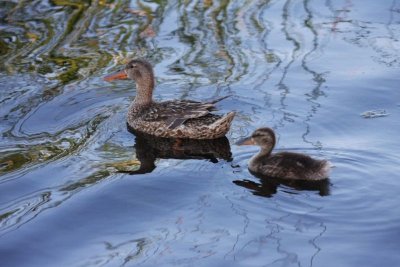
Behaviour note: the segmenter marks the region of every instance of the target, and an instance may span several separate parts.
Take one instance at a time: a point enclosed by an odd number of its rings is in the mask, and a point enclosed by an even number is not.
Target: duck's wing
[[[215,101],[211,102],[204,103],[195,101],[187,100],[176,100],[172,101],[159,102],[154,104],[145,111],[144,120],[149,121],[161,121],[165,122],[168,126],[168,128],[173,129],[179,126],[189,119],[199,118],[208,115],[211,111],[215,110]]]
[[[258,171],[263,174],[267,176],[274,177],[285,177],[288,170],[287,171],[287,166],[285,158],[280,156],[281,155],[275,155],[272,157],[268,158],[268,160],[262,163],[259,167]]]
[[[319,160],[314,159],[307,155],[297,153],[287,152],[281,152],[275,154],[270,157],[263,167],[271,176],[280,177],[287,177],[306,176],[313,170],[317,169],[321,163]]]

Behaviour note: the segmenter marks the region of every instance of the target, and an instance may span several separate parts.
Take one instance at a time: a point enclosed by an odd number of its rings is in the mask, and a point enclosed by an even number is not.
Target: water
[[[399,148],[400,116],[399,66],[400,4],[397,0],[377,1],[326,0],[318,1],[53,1],[0,1],[0,63],[0,255],[2,266],[320,266],[396,266],[400,260],[399,195]],[[190,99],[205,100],[227,95],[233,95],[219,104],[221,111],[237,110],[237,115],[228,136],[231,147],[219,146],[208,159],[186,159],[155,148],[149,151],[151,160],[144,172],[131,175],[118,173],[117,169],[137,170],[143,144],[126,130],[125,113],[136,91],[130,81],[106,83],[101,78],[122,66],[126,59],[137,56],[145,57],[153,63],[157,77],[156,99]],[[301,185],[271,183],[252,176],[247,169],[247,161],[258,149],[254,147],[238,147],[234,143],[260,126],[274,127],[278,135],[277,149],[303,152],[316,157],[329,159],[335,166],[328,182],[319,188],[308,188]],[[363,112],[385,110],[385,117],[364,118]]]

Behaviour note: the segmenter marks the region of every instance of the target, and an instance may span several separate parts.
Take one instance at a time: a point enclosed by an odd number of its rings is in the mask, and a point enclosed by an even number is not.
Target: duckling
[[[269,177],[273,177],[285,179],[308,180],[321,180],[326,179],[329,175],[331,165],[329,161],[325,160],[318,160],[304,154],[289,152],[282,152],[271,154],[276,142],[275,132],[271,129],[266,127],[257,129],[250,137],[242,141],[239,145],[257,145],[261,147],[261,151],[250,159],[248,168],[252,173]]]
[[[202,139],[215,139],[223,137],[229,130],[236,112],[230,112],[222,116],[211,113],[215,108],[216,103],[226,98],[224,97],[208,102],[200,102],[189,100],[175,100],[160,102],[153,101],[152,97],[155,83],[153,69],[150,63],[142,59],[134,59],[127,64],[124,70],[107,76],[103,79],[110,81],[124,79],[130,79],[135,81],[137,94],[134,100],[130,105],[127,116],[127,123],[129,128],[135,131],[140,132],[158,137],[173,138]]]

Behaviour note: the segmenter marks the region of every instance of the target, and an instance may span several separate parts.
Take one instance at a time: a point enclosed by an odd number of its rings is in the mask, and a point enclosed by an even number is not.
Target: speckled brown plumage
[[[245,144],[259,145],[261,148],[260,152],[251,158],[249,162],[249,170],[254,173],[265,176],[287,179],[312,180],[321,180],[328,177],[330,169],[330,163],[325,160],[318,160],[304,154],[288,152],[283,152],[271,154],[276,142],[275,134],[271,128],[260,128],[255,131],[249,139],[242,142]]]
[[[190,100],[176,100],[160,102],[155,102],[151,99],[154,88],[154,76],[152,67],[147,61],[135,59],[128,63],[123,71],[105,78],[106,80],[123,79],[129,78],[135,80],[137,88],[137,94],[134,101],[130,105],[127,116],[127,123],[133,130],[159,137],[172,138],[213,139],[223,137],[229,131],[235,112],[230,112],[222,116],[210,113],[216,109],[215,103],[227,97],[204,103]]]

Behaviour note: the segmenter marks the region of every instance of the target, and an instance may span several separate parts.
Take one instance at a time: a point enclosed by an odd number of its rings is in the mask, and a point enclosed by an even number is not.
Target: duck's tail
[[[332,165],[329,161],[325,160],[321,160],[319,164],[319,168],[314,171],[310,176],[311,179],[314,180],[321,180],[325,179],[329,177],[330,171],[332,167]]]
[[[229,130],[234,117],[236,113],[234,112],[230,112],[228,113],[210,125],[210,127],[213,131],[214,135],[213,134],[213,138],[217,138],[225,136],[226,134]]]
[[[326,160],[323,160],[321,168],[321,173],[323,173],[325,177],[325,178],[329,176],[330,174],[331,169],[333,165],[332,165],[330,161]]]

